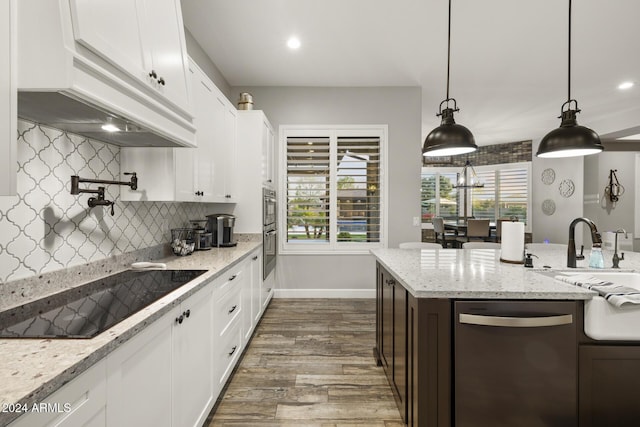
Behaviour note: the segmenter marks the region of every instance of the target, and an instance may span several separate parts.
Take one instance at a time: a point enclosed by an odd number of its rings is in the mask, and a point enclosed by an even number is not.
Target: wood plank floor
[[[237,426],[250,427],[296,426],[301,427],[403,427],[390,387],[382,369],[376,366],[372,353],[375,342],[375,299],[273,299],[235,372],[209,420],[209,427]]]

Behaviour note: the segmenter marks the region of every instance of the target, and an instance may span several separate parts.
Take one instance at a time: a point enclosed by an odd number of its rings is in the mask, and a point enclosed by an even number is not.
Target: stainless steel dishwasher
[[[456,301],[455,307],[454,350],[454,409],[455,427],[492,427],[507,426],[530,427],[569,427],[577,425],[577,332],[576,323],[577,303],[570,301]]]

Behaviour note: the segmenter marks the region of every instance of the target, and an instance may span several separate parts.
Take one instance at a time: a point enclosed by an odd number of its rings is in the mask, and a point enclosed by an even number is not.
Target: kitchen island
[[[259,263],[261,236],[255,235],[239,241],[237,246],[232,248],[215,248],[208,251],[197,252],[185,257],[172,256],[153,259],[157,262],[165,262],[169,270],[201,269],[207,272],[147,306],[104,332],[90,339],[0,339],[0,378],[2,382],[0,389],[0,426],[6,425],[23,413],[32,412],[53,393],[88,370],[101,364],[107,357],[164,321],[160,321],[181,309],[181,305],[196,298],[215,307],[218,288],[227,286],[227,274],[235,273],[243,263]],[[61,290],[80,286],[87,281],[124,270],[132,261],[142,261],[142,259],[130,259],[124,266],[121,259],[116,263],[105,260],[92,267],[95,271],[75,271],[71,274],[63,271],[46,274],[3,298],[4,307],[22,304],[41,297],[46,290],[49,295]],[[48,406],[47,410],[74,411],[77,402],[65,401],[54,407]],[[227,298],[233,292],[221,293],[220,300],[229,299],[230,303],[238,305],[235,315],[241,312],[239,300],[242,289],[238,289],[236,299]],[[183,337],[170,330],[173,322],[172,317],[162,335]],[[196,310],[185,325],[192,321],[200,314]],[[137,396],[138,401],[131,404],[140,405],[145,396]],[[212,295],[214,299],[202,297],[198,295]],[[210,319],[215,313],[210,313],[205,316]],[[233,359],[237,360],[240,348]],[[41,287],[37,282],[45,280]],[[71,404],[68,409],[63,404]],[[234,283],[240,283],[239,277]]]
[[[601,425],[603,419],[613,420],[613,425],[634,425],[640,415],[636,404],[630,409],[630,391],[640,387],[640,376],[630,373],[640,371],[640,346],[632,342],[595,341],[584,335],[583,319],[584,303],[595,296],[595,292],[554,280],[553,273],[540,274],[543,265],[566,271],[566,251],[544,248],[534,251],[535,269],[501,262],[499,251],[482,249],[465,250],[445,249],[424,250],[378,249],[371,251],[377,261],[377,327],[375,357],[386,373],[403,419],[410,426],[574,426]],[[632,270],[640,269],[640,254],[630,253],[620,267]],[[605,398],[595,398],[599,388],[618,377],[622,378]],[[611,254],[605,253],[606,265],[610,266]],[[578,267],[584,268],[587,261],[578,261]],[[624,359],[624,373],[617,368]]]

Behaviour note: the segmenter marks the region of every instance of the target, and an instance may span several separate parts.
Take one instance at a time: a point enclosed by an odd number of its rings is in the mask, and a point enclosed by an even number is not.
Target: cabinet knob
[[[252,260],[255,261],[259,258],[258,257],[257,255],[253,257]]]
[[[183,315],[181,315],[175,319],[175,322],[178,324],[182,324],[182,323],[184,319]]]
[[[182,314],[187,318],[190,316],[190,309],[188,309]]]
[[[150,74],[149,72],[149,77],[156,79],[157,77],[157,72],[156,74],[155,70],[151,70]]]
[[[157,81],[159,84],[164,86],[165,85],[165,81],[163,77],[160,77]]]
[[[273,288],[268,288],[267,291],[267,293],[270,293],[272,289]]]
[[[228,312],[230,314],[234,312],[236,310],[237,306],[238,305],[234,305]]]
[[[203,196],[204,194],[204,192],[200,191],[196,191],[195,194],[197,196]]]
[[[235,352],[237,350],[237,346],[233,346],[235,347],[232,347],[232,349],[230,353],[227,354],[230,356],[232,356]]]
[[[229,278],[229,282],[230,281],[234,280],[237,276],[238,275],[233,275]]]

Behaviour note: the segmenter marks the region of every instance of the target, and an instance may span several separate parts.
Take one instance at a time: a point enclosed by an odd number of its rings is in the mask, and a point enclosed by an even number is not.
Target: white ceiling
[[[423,136],[440,123],[435,114],[446,93],[447,0],[182,0],[185,25],[232,86],[421,86],[423,99]],[[453,0],[450,95],[458,101],[457,122],[468,127],[481,145],[539,138],[558,125],[561,105],[567,98],[567,52],[568,0]],[[592,128],[602,135],[616,132],[616,136],[635,133],[627,130],[640,124],[640,0],[573,0],[572,45],[572,97],[577,99],[582,112],[578,117],[579,124]],[[298,36],[303,44],[297,52],[289,50],[285,43],[292,34]],[[624,80],[634,81],[637,85],[624,93],[616,88]]]

